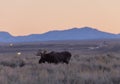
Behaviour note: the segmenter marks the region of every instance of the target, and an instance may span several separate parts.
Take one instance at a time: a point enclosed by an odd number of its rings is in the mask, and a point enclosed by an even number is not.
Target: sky
[[[10,33],[15,36],[22,35],[28,35],[32,33],[37,34],[43,33],[52,30],[60,30],[69,29],[74,27],[78,27],[78,28],[87,26],[91,27],[104,31],[112,33],[120,33],[120,0],[0,0],[0,31],[5,31]]]

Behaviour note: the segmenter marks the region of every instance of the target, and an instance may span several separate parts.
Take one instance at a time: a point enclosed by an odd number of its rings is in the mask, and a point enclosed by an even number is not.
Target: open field
[[[5,43],[1,43],[0,46],[0,84],[120,84],[120,40],[99,40],[88,41],[62,41],[61,42],[57,41],[51,42],[46,42],[26,43],[15,43],[11,46],[10,44]],[[69,64],[50,64],[46,63],[42,64],[38,64],[40,57],[35,55],[36,54],[38,49],[46,49],[48,52],[53,51],[66,51],[64,50],[71,52],[72,56],[72,57]],[[22,54],[17,54],[20,53]]]

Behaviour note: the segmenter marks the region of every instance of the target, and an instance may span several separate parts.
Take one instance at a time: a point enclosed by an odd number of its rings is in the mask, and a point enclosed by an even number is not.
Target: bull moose
[[[70,60],[71,56],[71,53],[67,51],[59,52],[52,51],[48,53],[47,52],[46,50],[39,50],[36,55],[39,56],[41,56],[41,60],[40,58],[39,63],[45,63],[45,62],[58,64],[59,63],[64,63],[68,64]]]

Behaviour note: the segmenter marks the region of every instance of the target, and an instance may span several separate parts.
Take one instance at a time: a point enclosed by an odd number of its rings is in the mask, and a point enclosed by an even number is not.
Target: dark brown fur
[[[39,63],[46,63],[44,62],[52,63],[56,63],[54,64],[60,63],[64,63],[68,64],[71,57],[71,53],[67,51],[59,52],[55,52],[53,51],[49,53],[37,53],[37,56],[41,56],[41,60],[40,58]]]

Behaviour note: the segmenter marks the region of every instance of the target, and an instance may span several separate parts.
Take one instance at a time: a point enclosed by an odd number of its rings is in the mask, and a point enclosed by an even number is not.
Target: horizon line
[[[43,34],[54,31],[64,31],[74,29],[80,29],[87,28],[94,29],[99,31],[108,33],[112,34],[116,34],[116,35],[120,34],[120,33],[112,33],[107,31],[103,31],[99,29],[92,27],[86,26],[82,26],[84,27],[74,27],[66,29],[61,29],[49,30],[45,32],[41,33],[32,33],[24,35],[14,35],[8,31],[0,31],[0,33],[3,32],[10,34],[12,36],[18,37],[19,36],[27,36],[37,34]]]

